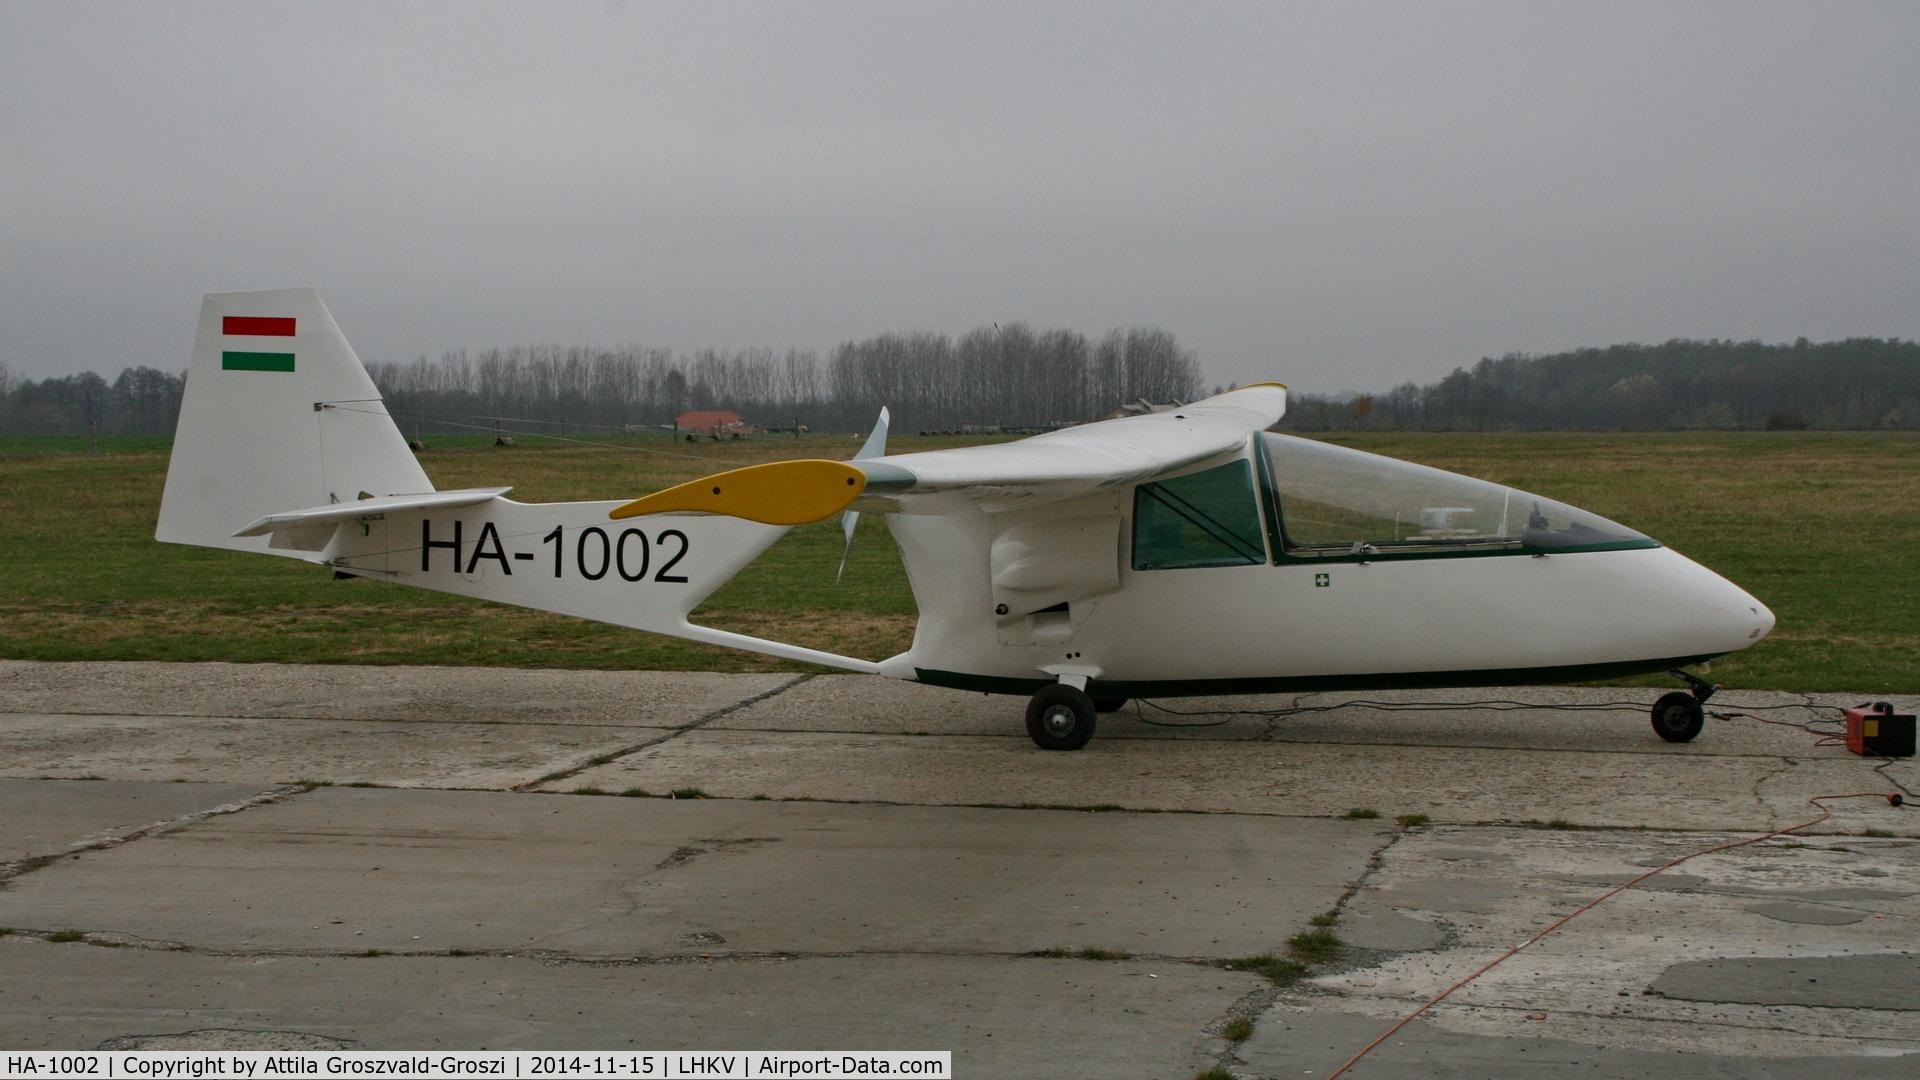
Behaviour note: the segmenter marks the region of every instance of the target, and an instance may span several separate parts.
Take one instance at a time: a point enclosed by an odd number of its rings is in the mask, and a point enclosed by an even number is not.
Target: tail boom
[[[337,571],[581,618],[859,672],[877,672],[874,662],[700,626],[687,621],[691,611],[789,530],[785,527],[708,514],[661,514],[616,521],[608,516],[622,501],[527,504],[497,497],[463,506],[408,509],[341,522],[323,556]]]

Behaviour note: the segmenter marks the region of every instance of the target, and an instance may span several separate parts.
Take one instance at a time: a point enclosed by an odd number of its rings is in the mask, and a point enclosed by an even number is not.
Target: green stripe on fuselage
[[[1671,670],[1710,660],[1723,653],[1629,661],[1545,667],[1334,675],[1150,680],[1096,679],[1087,687],[1090,696],[1155,698],[1272,693],[1303,693],[1497,686],[1562,685]],[[917,681],[925,684],[991,694],[1030,695],[1058,680],[982,675],[916,668]]]

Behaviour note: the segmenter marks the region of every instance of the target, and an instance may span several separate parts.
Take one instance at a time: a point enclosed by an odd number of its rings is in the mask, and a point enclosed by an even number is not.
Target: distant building
[[[744,432],[748,430],[747,424],[739,414],[731,411],[690,411],[680,415],[676,421],[676,429],[695,433],[715,435]]]

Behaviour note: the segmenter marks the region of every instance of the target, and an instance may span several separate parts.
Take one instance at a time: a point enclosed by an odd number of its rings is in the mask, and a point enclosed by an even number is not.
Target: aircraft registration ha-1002
[[[730,471],[633,500],[519,504],[501,487],[436,492],[386,409],[374,384],[312,289],[208,295],[203,306],[156,534],[163,541],[295,557],[358,575],[559,613],[856,672],[990,693],[1029,695],[1028,732],[1043,749],[1079,749],[1093,735],[1097,716],[1135,697],[1556,683],[1678,668],[1749,646],[1772,630],[1772,612],[1734,584],[1633,529],[1556,501],[1457,474],[1268,431],[1286,410],[1283,385],[1245,386],[1168,412],[1087,424],[1004,444],[885,456],[885,419],[854,461],[791,460]],[[909,651],[875,662],[694,625],[689,612],[795,525],[862,511],[884,512],[902,555],[920,613]],[[1667,694],[1653,709],[1654,729],[1671,742],[1697,735],[1710,685],[1686,675],[1696,690]]]

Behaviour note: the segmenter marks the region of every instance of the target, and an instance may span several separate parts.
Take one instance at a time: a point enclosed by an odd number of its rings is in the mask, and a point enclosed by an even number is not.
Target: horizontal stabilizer
[[[335,525],[342,522],[404,510],[465,507],[490,501],[513,489],[509,487],[456,490],[430,493],[377,496],[265,516],[231,535],[238,537],[262,536],[290,530]]]

